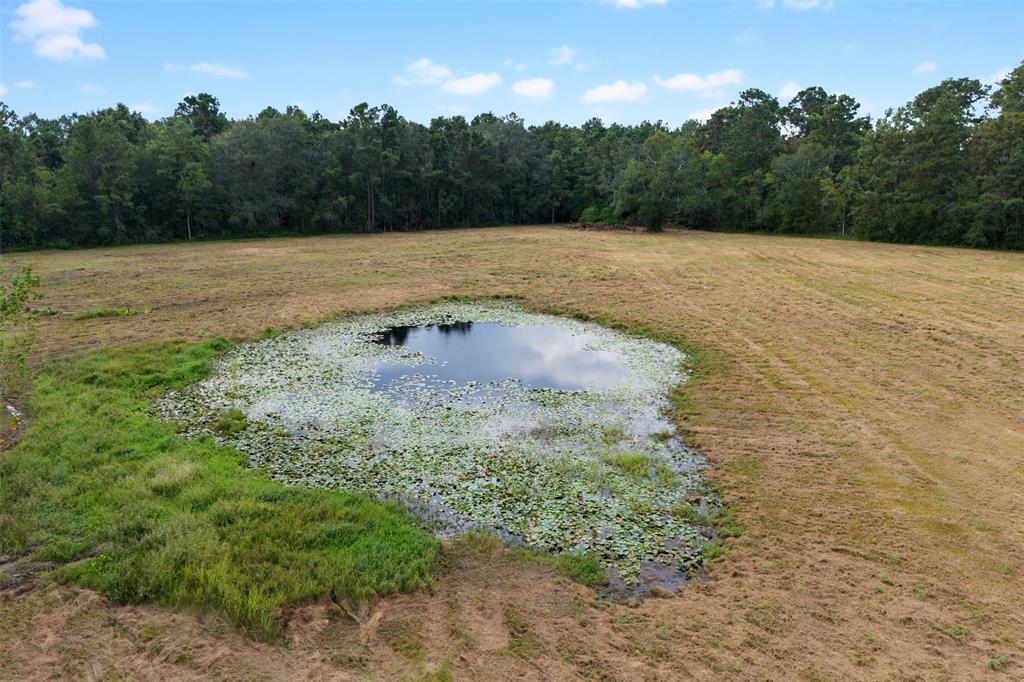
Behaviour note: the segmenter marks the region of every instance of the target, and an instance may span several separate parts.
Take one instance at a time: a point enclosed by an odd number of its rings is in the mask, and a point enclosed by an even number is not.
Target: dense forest
[[[152,123],[124,106],[54,119],[20,116],[0,102],[0,248],[70,247],[203,238],[579,221],[803,234],[846,235],[862,239],[1014,249],[1024,249],[1024,63],[992,87],[968,78],[946,80],[876,120],[859,114],[859,104],[850,96],[807,87],[785,105],[764,91],[749,88],[703,123],[692,120],[673,130],[660,121],[626,126],[593,119],[578,127],[552,122],[528,127],[519,116],[437,117],[427,126],[405,119],[391,106],[358,105],[340,122],[291,107],[282,112],[271,107],[246,120],[229,120],[209,93],[184,98],[172,116]]]

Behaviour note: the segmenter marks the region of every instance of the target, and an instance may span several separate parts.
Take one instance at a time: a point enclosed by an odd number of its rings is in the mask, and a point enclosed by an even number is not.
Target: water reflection
[[[512,379],[527,387],[572,391],[601,389],[621,383],[631,376],[617,353],[589,348],[587,336],[556,327],[540,325],[507,326],[496,322],[455,322],[453,323],[389,328],[381,332],[375,341],[384,345],[400,347],[433,359],[433,364],[417,366],[400,361],[383,363],[377,367],[375,390],[382,390],[401,376],[421,374],[462,384],[471,382],[486,383]]]

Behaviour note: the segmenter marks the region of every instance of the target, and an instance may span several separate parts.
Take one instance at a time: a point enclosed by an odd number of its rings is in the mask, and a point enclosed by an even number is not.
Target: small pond
[[[717,510],[718,501],[703,475],[706,463],[677,436],[667,414],[671,391],[686,379],[684,353],[668,345],[630,336],[594,324],[528,312],[511,302],[447,302],[418,309],[357,317],[238,346],[218,361],[210,379],[169,395],[158,406],[165,417],[182,422],[189,437],[213,436],[234,446],[277,479],[290,484],[366,491],[404,504],[442,538],[477,528],[494,532],[505,539],[557,552],[591,552],[604,562],[619,592],[639,595],[654,585],[675,587],[700,563],[701,549],[710,536],[705,515]],[[246,415],[245,428],[232,433],[217,433],[215,424],[226,410],[240,410]]]
[[[376,369],[375,390],[381,390],[413,371],[457,384],[514,381],[517,386],[565,391],[582,391],[608,388],[629,379],[630,374],[617,353],[592,347],[590,335],[554,325],[508,325],[497,322],[461,322],[391,327],[382,331],[373,341],[387,346],[396,347],[431,360],[429,367],[419,367],[404,361],[407,356],[385,360]]]

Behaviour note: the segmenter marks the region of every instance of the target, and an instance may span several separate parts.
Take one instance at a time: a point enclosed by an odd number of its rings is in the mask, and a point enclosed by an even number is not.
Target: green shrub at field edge
[[[33,422],[16,448],[0,457],[0,555],[31,548],[35,559],[59,562],[52,575],[61,581],[93,588],[120,602],[149,601],[221,614],[255,636],[272,639],[279,634],[278,610],[328,593],[337,599],[362,600],[374,595],[426,586],[439,544],[397,505],[376,501],[363,494],[290,487],[269,480],[263,472],[247,468],[239,452],[208,439],[188,441],[175,435],[175,426],[152,417],[149,404],[158,393],[199,380],[207,374],[211,360],[229,347],[225,340],[198,344],[168,343],[127,350],[107,350],[52,364],[37,379],[32,398]]]

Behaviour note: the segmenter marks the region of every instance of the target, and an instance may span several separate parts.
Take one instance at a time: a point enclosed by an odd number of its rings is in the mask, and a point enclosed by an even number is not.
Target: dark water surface
[[[507,326],[497,322],[457,322],[451,324],[393,327],[382,332],[374,341],[389,346],[399,346],[431,358],[433,363],[416,366],[399,362],[383,362],[376,370],[379,376],[375,388],[381,390],[404,375],[425,375],[462,384],[473,382],[484,383],[512,379],[527,387],[571,391],[603,389],[626,381],[631,376],[617,353],[586,348],[589,338],[558,327],[541,325]]]

